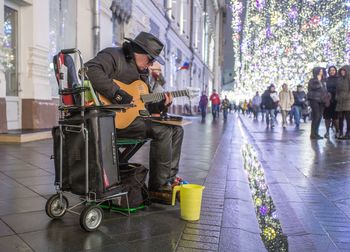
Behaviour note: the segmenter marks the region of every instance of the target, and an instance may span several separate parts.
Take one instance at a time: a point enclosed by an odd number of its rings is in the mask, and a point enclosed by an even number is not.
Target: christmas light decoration
[[[261,232],[261,237],[267,250],[270,251],[277,251],[281,252],[288,251],[288,244],[287,237],[283,234],[282,227],[277,217],[276,208],[271,197],[270,198],[268,187],[266,183],[263,169],[252,146],[246,143],[242,147],[241,151],[242,153],[244,164],[244,168],[248,175],[248,179],[255,208],[256,215]]]
[[[279,87],[285,82],[293,89],[299,84],[306,85],[311,75],[312,68],[316,66],[327,67],[333,65],[339,67],[350,63],[350,0],[336,0],[332,1],[322,0],[268,0],[253,0],[249,1],[231,0],[233,15],[232,21],[234,44],[234,69],[237,91],[251,95],[258,91],[263,92],[269,84],[274,83]]]

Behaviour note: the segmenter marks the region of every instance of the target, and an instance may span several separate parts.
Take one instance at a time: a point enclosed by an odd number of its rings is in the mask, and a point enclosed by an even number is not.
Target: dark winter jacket
[[[339,70],[339,78],[337,83],[336,92],[336,97],[335,97],[337,102],[336,111],[350,111],[350,75],[349,77],[350,70],[350,66],[345,66],[340,69]],[[346,71],[346,75],[347,76],[343,77],[340,75],[340,71],[344,69]]]
[[[327,91],[324,83],[322,79],[320,82],[317,78],[317,76],[322,69],[321,67],[315,67],[313,70],[313,78],[309,80],[308,85],[308,92],[307,97],[309,100],[313,100],[322,103],[324,103],[324,100],[327,94]]]
[[[120,81],[126,84],[130,84],[137,80],[143,80],[147,85],[150,90],[149,84],[148,71],[142,72],[138,70],[130,47],[126,43],[121,47],[115,47],[107,48],[99,52],[96,57],[86,63],[86,67],[88,68],[87,75],[91,82],[93,87],[96,91],[104,96],[113,103],[117,91],[119,90],[119,86],[114,83],[113,79]],[[152,113],[158,113],[164,110],[164,101],[157,103],[148,105],[147,108]]]
[[[200,98],[199,105],[201,107],[207,107],[208,101],[208,97],[207,96],[203,94]]]
[[[329,76],[326,80],[326,86],[327,90],[331,95],[331,102],[334,102],[335,101],[336,89],[338,80],[338,76]]]
[[[298,106],[302,107],[306,106],[306,99],[307,101],[306,93],[303,91],[297,92],[299,91],[294,91],[293,94],[294,98],[294,102],[293,106]]]
[[[261,106],[264,108],[269,110],[270,109],[276,109],[278,105],[278,103],[273,101],[273,98],[272,100],[271,95],[272,93],[276,93],[277,96],[277,92],[276,91],[272,92],[269,89],[265,91],[262,96],[262,101]]]

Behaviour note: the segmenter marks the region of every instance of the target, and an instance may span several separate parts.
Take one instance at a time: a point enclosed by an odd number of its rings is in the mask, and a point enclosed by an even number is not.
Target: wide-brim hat
[[[161,64],[163,65],[165,64],[164,60],[160,57],[161,52],[164,47],[164,44],[157,38],[153,35],[149,33],[145,32],[141,32],[134,38],[136,39],[124,38],[127,40],[131,42],[132,43],[134,43],[140,47],[149,55]]]

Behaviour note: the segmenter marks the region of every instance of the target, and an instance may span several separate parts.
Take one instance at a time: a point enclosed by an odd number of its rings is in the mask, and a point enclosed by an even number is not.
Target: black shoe
[[[347,135],[346,133],[343,139],[348,140],[350,139],[350,134],[347,133]]]
[[[324,138],[329,138],[329,132],[326,132],[324,136]]]
[[[342,133],[338,132],[337,134],[336,132],[336,138],[339,139],[344,139],[344,135]]]
[[[310,139],[315,140],[319,140],[324,138],[319,135],[310,135]]]

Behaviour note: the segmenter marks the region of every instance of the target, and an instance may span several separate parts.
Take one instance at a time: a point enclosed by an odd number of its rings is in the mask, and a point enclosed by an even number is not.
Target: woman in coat
[[[286,119],[288,114],[291,110],[291,108],[294,102],[294,98],[292,93],[288,88],[288,86],[285,82],[282,86],[282,89],[279,94],[279,100],[280,98],[279,104],[281,109],[282,119],[282,124],[283,128],[286,128]]]
[[[341,138],[350,139],[350,79],[349,81],[350,66],[345,66],[339,69],[339,78],[337,84],[336,90],[336,94],[335,98],[337,102],[336,109],[336,110],[339,114],[339,134],[338,138]],[[343,123],[344,119],[346,120],[347,128],[346,132],[345,130],[345,134],[343,137]]]
[[[323,116],[325,120],[326,131],[325,138],[329,138],[329,131],[331,123],[335,127],[336,131],[336,137],[340,136],[339,135],[339,131],[338,114],[336,111],[336,107],[337,103],[335,98],[336,94],[336,90],[338,79],[337,70],[335,66],[332,66],[328,68],[328,77],[326,80],[326,84],[327,92],[331,95],[330,104],[329,106],[325,108]]]

